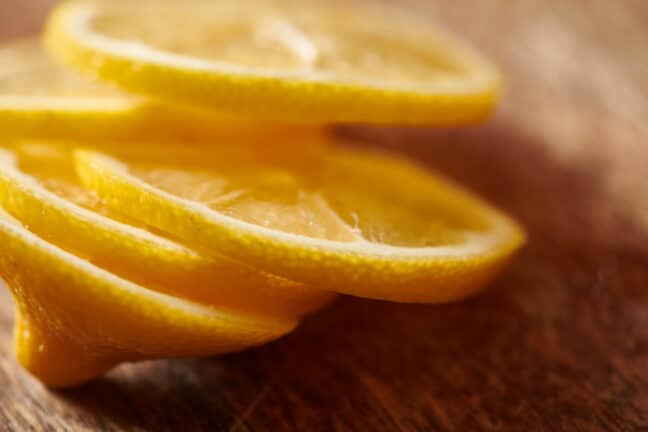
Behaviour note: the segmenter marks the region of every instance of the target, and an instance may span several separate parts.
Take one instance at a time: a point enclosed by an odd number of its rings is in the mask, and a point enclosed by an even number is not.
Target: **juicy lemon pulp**
[[[452,79],[454,75],[470,74],[441,44],[421,45],[422,37],[431,35],[421,28],[419,32],[400,27],[398,32],[386,33],[384,18],[368,12],[361,14],[340,4],[334,9],[315,4],[305,8],[294,2],[267,2],[255,5],[254,13],[250,13],[250,2],[201,3],[192,8],[180,8],[167,2],[155,2],[155,12],[151,14],[151,4],[143,2],[129,10],[121,8],[107,9],[92,22],[93,29],[98,33],[117,40],[143,41],[158,50],[244,68],[259,73],[284,73],[358,82],[374,80],[382,85],[425,85],[432,79]],[[169,24],[179,21],[192,22],[192,32],[168,32]],[[137,20],[129,19],[135,14]],[[394,19],[392,27],[399,22]]]
[[[210,170],[194,170],[169,166],[152,166],[152,162],[129,164],[129,172],[146,183],[179,197],[204,204],[224,215],[259,226],[308,237],[344,242],[370,243],[409,247],[435,246],[460,241],[462,220],[470,219],[459,212],[455,215],[440,202],[430,201],[426,208],[408,208],[403,201],[395,202],[388,191],[375,191],[375,181],[382,181],[382,176],[369,172],[360,177],[356,170],[346,171],[336,163],[337,159],[321,160],[319,166],[309,166],[307,171],[287,167],[259,166],[255,164],[245,167],[225,162],[216,170],[217,161]],[[399,200],[408,200],[399,193]],[[412,207],[425,206],[414,202]],[[479,225],[478,217],[472,224]]]
[[[310,156],[307,164],[288,152],[283,160],[258,161],[217,153],[213,160],[204,155],[192,162],[189,156],[172,166],[151,156],[145,163],[122,154],[117,158],[91,151],[77,151],[77,168],[84,185],[98,193],[109,205],[129,211],[142,222],[173,233],[191,244],[198,244],[207,249],[214,249],[260,269],[270,269],[282,276],[353,295],[403,301],[449,301],[465,296],[482,287],[497,271],[523,241],[523,232],[512,220],[455,186],[395,157],[350,149],[331,149]]]
[[[355,122],[452,124],[480,120],[489,113],[498,97],[499,75],[489,63],[457,40],[402,12],[365,4],[352,6],[340,2],[254,1],[235,1],[209,2],[194,0],[189,2],[147,1],[135,3],[71,2],[58,8],[50,19],[47,35],[48,45],[57,56],[69,64],[134,92],[213,109],[226,109],[246,117],[307,122]],[[192,22],[192,31],[175,31],[177,22]]]

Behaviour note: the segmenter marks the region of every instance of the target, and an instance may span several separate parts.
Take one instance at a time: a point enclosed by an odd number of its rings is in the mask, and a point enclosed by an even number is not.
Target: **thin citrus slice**
[[[118,277],[37,237],[6,213],[0,210],[0,244],[4,245],[0,259],[0,276],[4,278],[11,291],[18,309],[14,345],[18,359],[23,366],[45,384],[54,387],[75,386],[104,372],[120,362],[165,357],[201,356],[233,351],[270,341],[290,331],[295,325],[294,321],[268,318],[262,319],[226,312],[153,291]]]
[[[273,134],[284,136],[299,133],[316,133],[315,129],[303,127],[288,127],[280,125],[251,125],[240,119],[235,121],[231,116],[181,108],[152,102],[72,73],[56,63],[46,53],[37,39],[26,39],[0,46],[0,128],[5,136],[23,136],[49,138],[112,138],[151,137],[180,139],[246,133],[258,136]]]
[[[338,292],[364,297],[411,302],[438,302],[455,300],[476,292],[499,271],[524,240],[524,233],[514,221],[458,187],[396,156],[368,151],[334,148],[304,162],[287,154],[283,160],[252,160],[231,154],[209,159],[208,154],[196,159],[174,157],[175,164],[149,154],[147,158],[112,156],[88,150],[76,150],[77,169],[82,182],[112,206],[148,224],[173,233],[191,243],[215,250],[260,269],[272,269],[273,273],[318,286],[325,286]]]
[[[70,151],[61,147],[43,143],[24,143],[16,147],[16,153],[0,149],[0,204],[38,235],[50,242],[118,275],[156,290],[229,310],[243,311],[247,313],[295,318],[312,311],[332,300],[333,294],[268,274],[262,273],[223,257],[209,256],[199,251],[153,233],[128,218],[106,208],[97,197],[78,184]]]
[[[234,112],[246,117],[319,122],[355,122],[453,124],[480,120],[491,111],[498,98],[500,83],[498,74],[490,63],[455,38],[431,28],[430,23],[399,11],[366,4],[346,5],[341,1],[327,2],[228,0],[213,2],[194,0],[180,2],[147,0],[136,2],[73,1],[59,6],[50,17],[46,39],[51,50],[67,64],[136,93],[193,105]]]

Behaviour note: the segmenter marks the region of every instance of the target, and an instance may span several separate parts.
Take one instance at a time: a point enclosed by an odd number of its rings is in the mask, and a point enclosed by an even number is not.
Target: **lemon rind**
[[[79,177],[86,187],[96,192],[110,205],[117,205],[127,210],[135,211],[132,203],[137,203],[137,211],[146,216],[146,222],[172,232],[182,238],[208,248],[217,245],[222,253],[261,269],[271,268],[277,274],[314,285],[325,285],[340,293],[397,301],[420,302],[445,302],[465,297],[478,290],[497,273],[525,240],[524,231],[508,217],[466,193],[457,191],[474,208],[478,208],[491,225],[488,233],[472,238],[469,244],[414,248],[360,242],[348,243],[312,238],[262,227],[221,214],[199,203],[181,198],[159,189],[129,174],[126,166],[113,158],[88,150],[77,150],[75,155]],[[470,280],[464,279],[468,275],[474,275]]]

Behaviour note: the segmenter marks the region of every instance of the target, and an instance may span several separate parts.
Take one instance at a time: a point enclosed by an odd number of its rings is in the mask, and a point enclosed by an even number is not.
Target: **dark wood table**
[[[522,254],[485,294],[460,304],[428,306],[403,305],[347,298],[307,320],[297,332],[264,347],[218,358],[156,362],[124,366],[83,389],[61,393],[50,393],[19,369],[10,351],[12,307],[5,289],[0,296],[0,430],[215,431],[648,431],[648,4],[645,0],[459,1],[421,2],[416,6],[435,20],[466,36],[499,63],[509,78],[508,92],[496,117],[480,127],[427,130],[349,128],[342,131],[366,144],[395,149],[453,177],[518,217],[527,228],[531,239]],[[0,31],[3,37],[35,30],[40,16],[29,5],[48,2],[0,1]]]

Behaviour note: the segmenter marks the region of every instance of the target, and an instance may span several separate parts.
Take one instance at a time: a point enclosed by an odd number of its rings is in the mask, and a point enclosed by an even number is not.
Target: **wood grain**
[[[433,130],[347,128],[339,132],[356,138],[360,145],[376,145],[399,151],[457,179],[519,218],[531,233],[528,246],[505,274],[482,296],[459,304],[430,306],[401,305],[347,298],[306,321],[297,332],[265,347],[219,358],[183,361],[166,361],[124,366],[84,389],[63,393],[47,392],[17,367],[10,352],[11,304],[5,291],[0,297],[0,430],[217,431],[648,431],[648,182],[648,3],[642,0],[462,1],[421,2],[409,1],[432,19],[464,35],[500,63],[509,78],[508,93],[496,117],[480,127]],[[11,14],[1,13],[5,25]],[[18,2],[2,2],[3,9]]]

